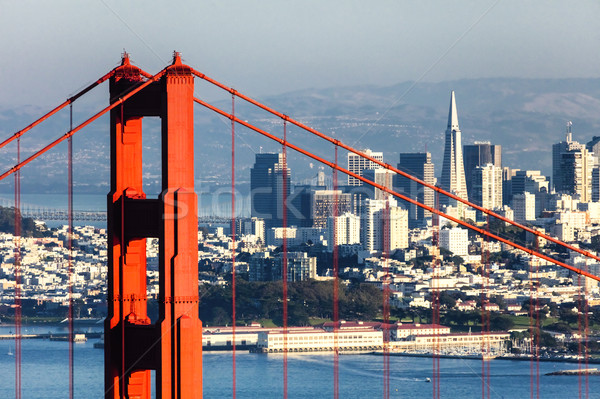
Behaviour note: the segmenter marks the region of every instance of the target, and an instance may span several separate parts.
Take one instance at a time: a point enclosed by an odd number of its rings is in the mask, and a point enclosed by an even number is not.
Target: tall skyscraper
[[[363,176],[363,171],[366,169],[374,169],[381,168],[381,166],[371,161],[357,155],[353,153],[348,153],[347,157],[348,165],[348,170],[359,175],[359,176]],[[366,149],[362,152],[377,160],[383,162],[383,152],[372,152],[370,149]],[[362,181],[351,176],[348,176],[348,186],[359,186],[363,185]]]
[[[492,164],[488,164],[483,166],[477,166],[472,172],[472,184],[471,191],[469,191],[471,199],[474,203],[478,204],[487,209],[498,209],[502,207],[502,168],[499,167]]]
[[[372,251],[387,251],[392,252],[398,249],[403,249],[408,247],[408,212],[397,206],[397,202],[393,199],[383,200],[372,200],[368,198],[364,200],[363,213],[361,216],[361,241],[365,250]]]
[[[367,179],[375,183],[385,187],[392,190],[396,173],[392,171],[381,168],[376,169],[367,169],[363,171],[363,176]],[[392,195],[384,191],[367,184],[362,184],[368,194],[369,198],[377,200],[384,200]]]
[[[473,145],[463,145],[464,168],[467,190],[470,200],[474,199],[472,190],[473,180],[473,171],[478,166],[484,166],[490,164],[500,168],[502,167],[501,152],[501,145],[493,145],[489,142],[475,142]]]
[[[552,181],[555,191],[559,193],[564,193],[578,195],[580,202],[590,202],[592,198],[592,171],[594,164],[594,160],[592,155],[584,145],[572,140],[572,122],[567,122],[566,137],[565,141],[554,144],[552,148],[553,156],[552,171],[553,169]]]
[[[445,135],[445,147],[441,178],[441,187],[445,190],[451,192],[461,198],[468,199],[463,160],[461,134],[458,121],[456,104],[454,91],[452,90],[450,104],[447,129]],[[448,197],[442,195],[439,201],[443,204],[449,204]]]
[[[402,171],[406,172],[434,186],[436,182],[434,171],[434,165],[431,161],[431,154],[427,152],[425,153],[401,153],[399,156],[399,162],[397,168]],[[411,198],[431,207],[435,207],[435,195],[434,191],[400,175],[396,175],[395,188],[398,192],[403,193]],[[407,202],[403,205],[408,209],[409,215],[409,221],[412,225],[417,221],[422,221],[426,218],[430,217],[431,213],[418,206]]]
[[[264,219],[266,231],[272,227],[277,227],[282,226],[283,220],[283,209],[284,187],[286,198],[289,198],[291,185],[291,173],[288,167],[286,171],[286,177],[284,185],[284,173],[283,154],[277,153],[260,153],[256,154],[255,163],[251,171],[251,216]]]

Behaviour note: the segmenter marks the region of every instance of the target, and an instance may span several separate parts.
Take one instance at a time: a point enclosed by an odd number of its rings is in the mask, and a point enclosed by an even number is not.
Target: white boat
[[[12,352],[12,348],[10,346],[7,353],[8,356],[12,356],[15,354]]]
[[[73,342],[77,343],[80,342],[86,342],[87,340],[87,338],[85,334],[75,334],[73,338]]]

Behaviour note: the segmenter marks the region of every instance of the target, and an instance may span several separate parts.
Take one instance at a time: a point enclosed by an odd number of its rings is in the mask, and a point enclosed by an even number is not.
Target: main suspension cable
[[[112,77],[115,72],[116,68],[115,68],[109,72],[105,75],[85,88],[69,98],[59,105],[47,113],[24,128],[20,130],[15,133],[10,137],[6,139],[0,144],[0,149],[14,140],[20,138],[24,134],[39,124],[67,106],[71,104],[80,97],[88,92],[105,81]]]
[[[458,224],[490,238],[506,244],[530,254],[538,257],[581,275],[600,281],[600,277],[565,263],[535,250],[509,240],[452,216],[417,201],[400,193],[394,191],[380,184],[378,184],[339,166],[300,147],[285,141],[286,147],[290,148],[331,168],[334,168],[363,182],[430,212],[441,216],[450,221]],[[195,102],[227,118],[235,120],[235,122],[250,129],[283,145],[284,141],[273,135],[210,104],[197,98],[193,98]]]
[[[273,109],[227,86],[193,69],[192,73],[198,77],[228,92],[233,94],[255,106],[280,118],[318,137],[338,146],[343,149],[353,153],[378,165],[385,169],[392,171],[417,183],[422,186],[430,189],[502,221],[510,224],[534,235],[542,238],[573,251],[577,252],[587,257],[592,258],[600,262],[600,256],[591,253],[569,244],[563,242],[553,237],[507,218],[488,209],[464,199],[452,193],[432,184],[426,182],[420,179],[371,156],[324,134],[315,129],[301,123],[280,112]]]

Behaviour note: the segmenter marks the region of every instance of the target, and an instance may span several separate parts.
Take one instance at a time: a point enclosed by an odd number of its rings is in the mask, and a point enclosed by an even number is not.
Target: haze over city
[[[592,0],[574,2],[552,1],[438,1],[416,2],[386,0],[373,2],[351,1],[219,1],[182,1],[177,6],[155,1],[142,3],[105,0],[82,2],[61,0],[50,2],[22,1],[1,1],[0,34],[5,38],[0,45],[4,60],[0,75],[0,86],[3,92],[1,107],[30,104],[48,107],[118,63],[118,54],[125,49],[132,54],[133,61],[151,72],[161,69],[168,61],[172,50],[182,51],[185,61],[204,72],[257,96],[281,93],[300,89],[371,84],[390,85],[406,81],[439,81],[488,77],[551,78],[599,77],[600,56],[596,48],[600,38],[597,27],[600,5]]]

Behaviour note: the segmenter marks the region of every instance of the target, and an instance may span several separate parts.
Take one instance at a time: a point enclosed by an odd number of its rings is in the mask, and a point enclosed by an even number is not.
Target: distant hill
[[[439,177],[443,150],[443,136],[446,126],[450,92],[455,89],[463,144],[486,140],[503,146],[503,164],[514,168],[539,169],[549,175],[551,168],[551,145],[563,139],[566,121],[573,121],[574,140],[586,143],[594,135],[600,135],[600,79],[527,79],[497,78],[463,80],[434,83],[402,83],[388,87],[364,86],[304,90],[258,99],[268,105],[348,144],[383,152],[386,161],[396,165],[399,152],[430,151]],[[231,127],[228,120],[198,106],[196,114],[196,163],[197,185],[200,190],[213,190],[216,185],[229,186]],[[104,192],[108,191],[108,118],[103,118],[75,136],[76,160],[75,180],[79,191]],[[66,158],[64,148],[25,168],[23,189],[27,191],[60,191],[66,182]],[[238,127],[236,131],[236,177],[241,187],[246,187],[255,152],[279,150],[279,145],[275,145],[244,128]],[[144,162],[147,173],[146,179],[153,192],[158,190],[159,123],[155,120],[147,120],[148,132]],[[65,114],[45,123],[24,138],[22,144],[25,153],[40,147],[40,143],[58,137],[68,129],[68,120]],[[29,123],[44,112],[33,107],[24,107],[18,110],[0,110],[0,136],[5,137]],[[282,123],[268,114],[236,101],[236,115],[280,136],[283,131]],[[333,161],[333,148],[292,127],[288,127],[289,140]],[[297,182],[312,178],[316,173],[318,165],[291,152],[289,157],[293,178]],[[3,171],[14,163],[14,145],[0,161]],[[76,117],[92,114],[104,105],[99,104],[92,109],[76,109]],[[231,108],[231,99],[214,103],[228,112]],[[339,163],[345,165],[345,153],[340,152]],[[7,181],[0,186],[6,191],[12,183]]]

